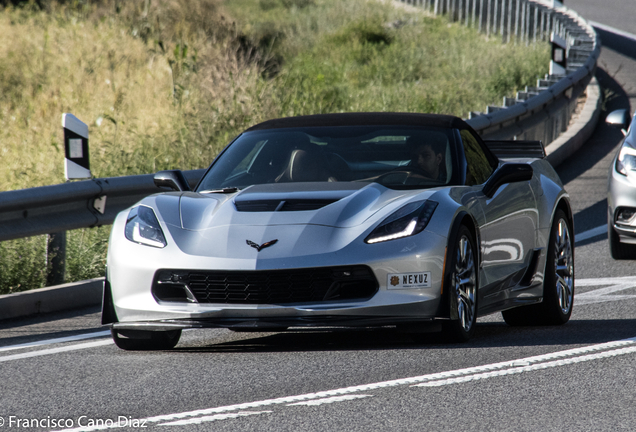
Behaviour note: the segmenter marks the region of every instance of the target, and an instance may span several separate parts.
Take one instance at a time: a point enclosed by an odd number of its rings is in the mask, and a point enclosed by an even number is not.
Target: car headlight
[[[137,206],[131,210],[127,218],[125,229],[125,235],[127,239],[133,242],[159,248],[165,247],[167,243],[156,216],[152,208],[144,206]]]
[[[636,150],[630,145],[626,142],[624,142],[620,150],[616,163],[616,170],[621,174],[628,176],[630,171],[636,171]]]
[[[414,235],[422,231],[428,223],[438,203],[433,201],[424,200],[410,203],[402,207],[384,220],[365,240],[366,243],[370,244],[402,238]]]

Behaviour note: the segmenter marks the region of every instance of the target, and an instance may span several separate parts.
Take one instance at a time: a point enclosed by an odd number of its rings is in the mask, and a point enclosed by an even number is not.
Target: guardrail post
[[[508,16],[510,12],[506,12],[506,2],[505,0],[501,0],[500,5],[500,32],[502,43],[505,43],[505,27],[506,19],[509,18]]]
[[[464,8],[464,24],[467,28],[469,26],[470,6],[470,0],[464,0],[464,4],[463,2]]]
[[[526,39],[527,27],[527,5],[525,2],[523,5],[522,3],[521,18],[521,31],[520,29],[521,42],[524,43],[528,40]]]
[[[509,44],[511,40],[512,39],[511,34],[512,36],[512,25],[514,12],[513,11],[513,0],[508,0],[508,16],[507,20],[509,21],[507,23],[506,40]]]
[[[532,6],[530,2],[528,2],[526,8],[526,16],[527,14],[526,23],[526,46],[527,44],[528,46],[531,41],[532,35],[532,27],[534,24],[532,20],[533,20],[533,13]]]
[[[536,44],[538,40],[539,36],[538,35],[541,30],[537,30],[537,25],[539,22],[539,8],[535,6],[533,8],[534,14],[532,23],[532,27],[534,31],[533,35],[533,39],[532,43]]]
[[[49,234],[47,249],[47,273],[46,286],[53,286],[63,284],[65,280],[66,243],[66,231]]]
[[[487,38],[490,37],[491,25],[492,4],[492,0],[487,0],[486,11],[486,34]]]
[[[520,13],[520,9],[521,5],[520,4],[520,0],[515,0],[515,8],[514,19],[515,17],[514,24],[514,32],[515,40],[518,40],[519,36],[519,31]]]

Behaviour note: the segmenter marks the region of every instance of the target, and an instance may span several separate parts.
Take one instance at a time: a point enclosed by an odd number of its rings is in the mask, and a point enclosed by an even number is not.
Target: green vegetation
[[[206,167],[222,147],[240,131],[257,122],[276,117],[339,111],[397,111],[449,113],[465,117],[470,110],[480,110],[526,85],[532,85],[545,71],[549,56],[547,45],[529,47],[488,40],[473,29],[370,0],[130,0],[77,0],[58,3],[42,0],[0,10],[0,31],[5,41],[0,47],[0,152],[4,162],[0,170],[0,191],[63,182],[63,153],[60,121],[62,112],[70,112],[89,124],[91,137],[91,165],[94,175],[102,177],[147,173],[172,168],[190,169]],[[46,240],[40,237],[0,243],[0,293],[44,286],[46,264]],[[79,280],[102,275],[108,229],[79,230],[68,234],[67,280]]]

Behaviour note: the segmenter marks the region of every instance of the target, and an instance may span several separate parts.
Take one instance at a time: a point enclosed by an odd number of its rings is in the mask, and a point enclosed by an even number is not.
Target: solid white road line
[[[290,404],[287,404],[287,406],[315,406],[337,402],[352,400],[364,398],[368,397],[372,397],[374,395],[347,395],[345,396],[338,396],[326,398],[312,400],[299,402]]]
[[[272,413],[272,411],[241,411],[237,413],[219,414],[215,415],[196,418],[195,419],[181,420],[173,422],[160,424],[162,426],[181,426],[195,424],[200,424],[206,422],[231,419],[262,414]]]
[[[337,397],[342,401],[352,399],[342,398],[356,393],[405,385],[414,385],[430,382],[440,382],[444,380],[466,378],[470,380],[486,378],[489,372],[499,376],[571,364],[603,358],[627,354],[636,352],[636,337],[627,339],[599,344],[515,360],[450,371],[381,382],[312,393],[217,407],[151,417],[141,420],[147,423],[157,423],[161,425],[175,425],[180,419],[195,423],[206,417],[211,417],[210,421],[222,419],[218,415],[233,414],[225,419],[240,417],[246,410],[268,406],[297,404],[299,402],[317,401]],[[115,424],[84,428],[66,429],[62,432],[89,431],[111,429],[122,427]],[[257,411],[258,415],[268,411]]]
[[[68,342],[100,337],[106,336],[110,336],[110,330],[106,331],[102,331],[87,333],[66,337],[50,339],[27,343],[15,345],[0,347],[0,352],[4,352],[7,351],[33,347],[37,346]]]
[[[415,385],[413,387],[436,387],[467,382],[484,379],[522,373],[527,372],[568,365],[622,355],[636,352],[636,347],[630,347],[582,356],[527,366],[519,367],[479,374],[470,375],[457,378],[427,382]]]
[[[23,353],[0,357],[0,362],[4,362],[9,361],[34,357],[60,353],[65,352],[97,347],[100,346],[108,345],[113,343],[112,338],[107,340],[103,340],[92,342],[61,347]]]
[[[625,290],[636,288],[636,277],[617,277],[613,278],[598,278],[575,280],[576,287],[597,286],[603,286],[603,288],[598,288],[587,292],[575,294],[574,300],[574,304],[578,306],[588,304],[622,300],[635,299],[636,295],[630,294],[614,294]]]

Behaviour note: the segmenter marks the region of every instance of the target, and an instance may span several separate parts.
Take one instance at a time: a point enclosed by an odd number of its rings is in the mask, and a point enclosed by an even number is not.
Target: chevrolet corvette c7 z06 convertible
[[[323,326],[393,326],[413,332],[441,329],[450,340],[465,341],[473,335],[477,316],[501,311],[508,325],[564,324],[571,316],[574,291],[573,221],[568,197],[559,178],[547,161],[541,141],[484,141],[462,120],[453,116],[397,113],[346,113],[275,119],[253,126],[237,137],[218,155],[193,191],[180,171],[163,171],[155,174],[155,184],[164,188],[119,214],[113,224],[108,251],[102,322],[110,327],[116,344],[122,349],[170,349],[178,343],[182,329],[218,327],[239,331],[276,331],[294,327]]]

